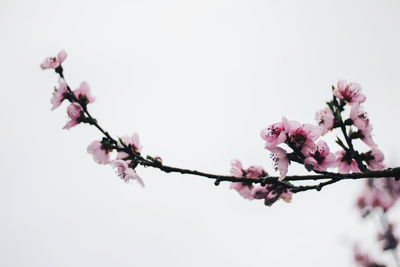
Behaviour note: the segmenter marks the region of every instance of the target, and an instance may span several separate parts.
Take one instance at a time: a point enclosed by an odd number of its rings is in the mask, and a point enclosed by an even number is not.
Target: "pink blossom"
[[[315,115],[315,119],[319,127],[322,136],[324,135],[333,128],[334,124],[334,116],[331,110],[327,107],[326,108],[319,110]]]
[[[363,253],[359,250],[358,246],[355,246],[354,249],[354,261],[358,264],[363,267],[386,267],[386,266],[379,263],[378,263],[370,258],[367,254]]]
[[[265,129],[261,130],[261,131],[260,135],[262,139],[266,141],[265,148],[270,149],[268,148],[273,148],[282,143],[286,141],[286,134],[284,126],[282,122],[279,122],[266,127]]]
[[[58,68],[61,64],[66,58],[67,57],[67,53],[63,50],[61,50],[57,55],[56,57],[49,57],[44,60],[40,65],[41,68],[44,69],[54,69]]]
[[[271,190],[267,187],[256,187],[255,189],[254,187],[252,194],[254,199],[264,199],[264,203],[266,206],[270,206],[276,202],[279,198],[279,194],[275,191]]]
[[[106,164],[110,163],[110,156],[109,154],[110,150],[106,148],[105,147],[102,143],[101,141],[96,141],[98,140],[94,141],[87,147],[87,151],[88,153],[93,155],[94,160],[99,164]]]
[[[372,195],[372,191],[368,188],[365,190],[364,190],[362,194],[357,198],[357,202],[356,202],[358,209],[360,209],[361,212],[363,217],[365,217],[370,213],[371,209],[370,203],[373,196]]]
[[[354,159],[350,158],[349,154],[345,151],[344,150],[336,152],[337,162],[338,169],[339,173],[343,173],[358,172],[360,171],[357,163]]]
[[[373,149],[365,153],[366,162],[367,162],[369,168],[373,170],[382,170],[385,168],[385,164],[383,162],[385,158],[385,157],[383,153],[380,149],[376,148],[371,148]]]
[[[126,182],[129,182],[130,180],[134,180],[138,182],[143,188],[144,186],[143,180],[138,176],[138,175],[134,169],[130,167],[129,166],[130,161],[120,160],[114,160],[109,164],[113,167],[117,169],[116,171],[117,173],[120,177],[122,179]]]
[[[350,117],[354,125],[360,130],[364,130],[368,127],[369,123],[369,119],[367,114],[360,105],[359,103],[355,103],[351,108],[350,115]]]
[[[251,178],[258,178],[262,177],[266,175],[266,173],[262,167],[260,166],[252,165],[248,167],[246,171],[246,177]]]
[[[129,136],[124,136],[120,138],[124,145],[132,147],[131,148],[131,152],[139,154],[141,151],[142,147],[140,143],[139,135],[136,133],[134,133],[131,137]],[[121,151],[117,153],[117,159],[123,159],[129,157],[129,154]],[[118,147],[122,148],[123,146],[120,144],[118,144]]]
[[[280,192],[271,188],[270,186],[262,187],[261,186],[253,188],[252,193],[254,199],[264,199],[264,204],[268,206],[270,206],[275,203],[278,199],[281,199],[288,203],[291,202],[292,198],[292,192],[289,192],[291,191],[285,189],[283,192]]]
[[[262,167],[254,165],[248,167],[246,171],[244,169],[243,171],[242,163],[238,160],[236,159],[231,162],[231,174],[236,177],[243,177],[252,178],[256,179],[267,175],[265,171],[264,171]],[[252,200],[253,198],[252,191],[253,187],[252,183],[234,182],[233,182],[230,187],[230,188],[235,190],[243,197],[247,199]]]
[[[371,124],[368,124],[365,130],[360,130],[361,135],[360,139],[367,145],[372,148],[378,147],[377,146],[377,145],[374,141],[372,135],[372,129],[373,129]]]
[[[51,99],[52,109],[53,110],[60,106],[65,98],[65,94],[66,95],[68,91],[67,89],[67,85],[64,79],[60,77],[58,81],[59,85],[57,89],[55,86],[53,94]]]
[[[328,146],[324,141],[321,140],[311,149],[306,150],[305,155],[306,157],[304,161],[304,165],[305,165],[307,169],[313,169],[322,171],[326,171],[327,169],[336,165],[336,158],[334,154],[330,152],[330,150]]]
[[[248,184],[240,182],[232,182],[230,186],[230,189],[233,189],[237,191],[243,198],[251,200],[253,199],[253,195],[252,192],[253,186],[250,184]]]
[[[287,142],[289,146],[293,145],[297,148],[301,149],[306,148],[310,148],[315,145],[314,141],[320,137],[320,130],[315,126],[311,124],[302,124],[296,121],[289,121],[284,118],[283,122],[285,130],[289,135]]]
[[[253,185],[250,183],[236,182],[232,182],[230,186],[230,188],[236,190],[240,195],[246,199],[252,200],[253,198],[252,193]],[[245,176],[245,172],[243,169],[242,164],[239,160],[235,159],[236,160],[232,160],[230,172],[232,176],[239,177],[243,177]]]
[[[70,119],[64,127],[64,129],[69,129],[74,126],[80,123],[84,115],[83,114],[83,110],[79,103],[74,102],[69,105],[67,109],[67,113]]]
[[[398,186],[398,182],[391,178],[387,178],[383,179],[368,179],[362,193],[358,199],[357,205],[366,216],[373,208],[380,208],[385,212],[395,205],[400,193]]]
[[[277,147],[269,149],[270,150],[272,154],[271,155],[274,163],[274,167],[275,171],[279,171],[280,174],[279,181],[282,181],[286,176],[288,169],[289,164],[290,162],[287,155],[286,151],[280,147]]]
[[[230,172],[232,176],[239,177],[244,177],[244,172],[242,164],[238,159],[233,159],[231,163],[231,167]]]
[[[337,85],[333,92],[336,97],[350,105],[351,105],[355,103],[363,103],[366,99],[366,98],[361,92],[361,86],[357,83],[348,83],[344,80],[340,80]]]
[[[74,90],[73,92],[76,98],[82,103],[82,102],[86,104],[91,103],[92,103],[95,101],[95,97],[93,97],[91,93],[89,84],[85,81],[81,83],[78,89]]]
[[[385,192],[380,189],[378,190],[373,191],[372,197],[370,205],[375,208],[381,207],[385,212],[386,211],[393,207],[396,203],[397,198],[394,198]]]

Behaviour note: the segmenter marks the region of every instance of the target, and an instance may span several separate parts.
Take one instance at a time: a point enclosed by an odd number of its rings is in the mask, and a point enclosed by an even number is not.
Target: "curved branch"
[[[71,102],[75,102],[80,104],[88,120],[83,123],[88,123],[94,126],[103,134],[105,138],[113,144],[113,148],[119,151],[126,152],[129,156],[128,158],[136,161],[140,166],[156,168],[166,173],[177,173],[193,175],[215,180],[214,184],[217,185],[224,181],[231,182],[240,182],[252,184],[259,184],[264,185],[269,184],[282,186],[289,189],[294,193],[311,190],[315,190],[320,191],[323,187],[337,182],[342,180],[372,178],[389,178],[393,177],[400,180],[400,167],[387,169],[382,171],[372,171],[357,173],[346,174],[327,172],[313,171],[319,174],[311,175],[298,175],[286,176],[285,181],[279,181],[279,176],[269,176],[258,178],[237,177],[233,176],[212,174],[204,172],[165,165],[160,162],[155,160],[151,157],[145,158],[138,153],[132,151],[130,147],[115,139],[99,125],[97,121],[89,112],[85,103],[81,103],[77,97],[76,98],[69,86],[67,85],[69,96],[67,99]],[[310,181],[325,180],[328,179],[330,180],[315,185],[305,186],[295,186],[289,182],[302,181]],[[60,66],[54,70],[64,79],[63,68]],[[122,147],[118,147],[118,143],[122,143]],[[351,139],[346,141],[350,141],[349,145],[351,148]],[[347,135],[344,128],[344,135]],[[341,125],[345,125],[341,120]]]

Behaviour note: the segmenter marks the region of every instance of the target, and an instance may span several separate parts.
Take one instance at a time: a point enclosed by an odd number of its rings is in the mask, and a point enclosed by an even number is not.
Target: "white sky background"
[[[65,106],[50,113],[50,96],[57,79],[53,72],[39,70],[39,64],[44,57],[53,55],[63,48],[70,54],[64,65],[66,78],[74,89],[83,80],[88,81],[97,100],[90,108],[101,124],[113,134],[122,135],[139,132],[146,154],[161,155],[167,164],[224,174],[228,173],[230,160],[237,157],[247,164],[260,164],[272,172],[271,163],[259,137],[259,129],[280,119],[282,115],[304,122],[313,122],[314,114],[330,97],[330,85],[342,78],[361,83],[368,98],[365,106],[375,127],[375,138],[394,164],[400,162],[398,137],[400,63],[400,1],[365,0],[355,1],[288,1],[280,0],[238,1],[21,1],[1,0],[0,5],[0,115],[1,134],[0,143],[0,266],[195,266],[297,266],[352,266],[351,243],[359,239],[367,248],[375,237],[373,223],[361,222],[353,205],[361,184],[352,180],[330,186],[321,192],[311,192],[295,195],[292,205],[280,202],[269,209],[260,201],[247,202],[225,184],[215,188],[212,181],[196,177],[162,173],[153,169],[138,169],[146,184],[145,189],[123,183],[109,166],[98,166],[86,152],[87,144],[101,136],[94,128],[82,125],[68,131],[60,129],[66,123]],[[304,168],[292,167],[290,173],[305,173]]]

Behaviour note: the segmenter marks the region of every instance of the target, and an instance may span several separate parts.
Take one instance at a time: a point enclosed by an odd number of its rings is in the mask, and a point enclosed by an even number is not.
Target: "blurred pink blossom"
[[[381,241],[382,241],[382,248],[384,251],[387,250],[396,249],[398,245],[399,241],[397,237],[395,236],[394,231],[394,225],[390,223],[390,224],[387,225],[386,228],[383,233],[379,233],[378,236],[378,240]]]
[[[354,256],[354,261],[358,264],[363,267],[386,267],[386,265],[383,265],[376,262],[370,258],[367,254],[363,253],[359,250],[358,246],[355,246],[353,250]]]

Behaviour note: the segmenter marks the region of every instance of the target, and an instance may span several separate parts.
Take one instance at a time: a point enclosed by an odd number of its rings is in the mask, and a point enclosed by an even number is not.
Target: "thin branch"
[[[212,174],[204,172],[165,165],[158,161],[146,159],[138,153],[132,151],[131,147],[124,144],[111,137],[111,135],[100,126],[95,118],[88,111],[86,103],[82,103],[74,94],[67,84],[68,95],[69,94],[67,99],[71,102],[75,102],[80,104],[87,118],[84,122],[95,126],[104,136],[107,140],[113,144],[113,148],[119,151],[123,151],[129,155],[128,159],[134,160],[140,165],[146,167],[150,167],[158,169],[166,173],[177,173],[193,175],[215,180],[214,184],[218,186],[220,182],[240,182],[252,184],[259,184],[264,185],[269,184],[281,186],[289,189],[294,193],[311,190],[315,190],[320,191],[323,187],[337,182],[343,180],[354,179],[377,178],[386,178],[391,177],[400,178],[400,167],[387,169],[382,171],[370,171],[363,173],[358,173],[344,174],[329,172],[313,171],[319,174],[313,175],[300,175],[286,176],[285,181],[279,181],[279,176],[270,176],[259,178],[251,178]],[[325,179],[330,179],[329,181],[323,182],[316,185],[304,186],[295,186],[289,182],[300,181],[323,180]],[[344,134],[350,148],[354,152],[352,145],[351,140],[347,135],[343,121],[340,116],[340,123]],[[54,70],[64,79],[63,70],[61,66]],[[119,142],[123,147],[118,147]]]

